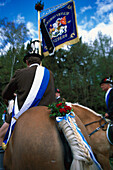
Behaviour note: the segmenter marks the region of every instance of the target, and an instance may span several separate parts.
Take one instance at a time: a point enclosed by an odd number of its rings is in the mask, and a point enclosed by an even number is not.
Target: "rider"
[[[26,108],[29,104],[29,108],[32,107],[39,105],[44,106],[49,106],[47,105],[54,103],[52,102],[56,102],[55,96],[55,92],[54,81],[53,75],[51,71],[40,65],[42,58],[43,57],[34,51],[31,51],[33,52],[29,52],[26,56],[25,55],[23,61],[27,64],[27,68],[21,69],[16,71],[10,82],[8,84],[3,91],[2,95],[3,99],[7,100],[11,100],[14,96],[15,91],[16,93],[16,98],[15,102],[17,105],[15,104],[15,112],[16,112],[23,109],[23,107]],[[32,101],[33,99],[34,96],[34,101]],[[28,103],[25,102],[27,101]]]
[[[113,81],[112,82],[111,77],[107,77],[101,80],[103,81],[100,82],[100,86],[102,90],[106,92],[105,96],[105,100],[107,108],[107,112],[105,113],[105,117],[108,118],[113,121],[113,87],[112,89]]]
[[[60,91],[58,88],[55,88],[56,101],[57,103],[62,102],[66,102],[65,98],[61,98]]]
[[[62,99],[60,95],[60,90],[57,88],[55,88],[55,93],[57,102],[62,102]]]

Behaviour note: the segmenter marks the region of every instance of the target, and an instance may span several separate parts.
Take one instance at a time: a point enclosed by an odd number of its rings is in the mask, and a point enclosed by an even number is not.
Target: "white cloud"
[[[81,22],[82,28],[83,29],[91,29],[92,28],[94,24],[92,20],[92,19],[88,21],[87,17],[85,16]]]
[[[38,29],[36,30],[32,22],[28,22],[26,25],[26,26],[30,33],[32,39],[37,39],[38,35]]]
[[[78,28],[79,37],[83,36],[82,37],[83,42],[87,42],[88,43],[92,41],[93,42],[98,36],[98,32],[99,32],[101,31],[103,35],[106,35],[111,37],[113,41],[113,30],[112,32],[113,28],[113,13],[110,13],[109,16],[108,20],[110,21],[108,22],[110,23],[106,24],[103,22],[100,23],[93,28],[88,31],[85,29],[84,30],[84,26],[79,25]]]
[[[25,18],[20,15],[22,14],[18,14],[17,18],[15,22],[19,24],[21,23],[25,23]]]
[[[89,5],[90,6],[84,7],[80,9],[81,13],[83,13],[88,10],[93,8]]]
[[[110,23],[113,23],[113,13],[110,13],[109,17]]]
[[[103,2],[97,1],[97,6],[98,4],[97,9],[97,10],[96,14],[100,16],[112,10],[113,10],[113,2],[111,0],[109,1],[107,0]]]
[[[5,55],[11,46],[10,42],[9,44],[8,42],[7,44],[4,48],[0,50],[0,55],[3,55],[1,54]]]

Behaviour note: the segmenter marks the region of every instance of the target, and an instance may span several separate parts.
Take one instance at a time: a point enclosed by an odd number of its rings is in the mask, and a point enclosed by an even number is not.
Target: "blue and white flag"
[[[52,12],[45,16],[41,17],[41,18],[45,24],[46,28],[47,29],[50,36],[54,45],[55,49],[55,51],[61,48],[65,45],[71,45],[77,43],[79,40],[78,36],[77,25],[76,14],[74,1],[68,1],[68,2],[64,4],[64,5]],[[44,56],[50,55],[49,54],[48,49],[46,44],[48,43],[44,41],[43,33],[42,35],[43,52]]]
[[[38,66],[36,70],[35,76],[32,86],[28,95],[21,109],[19,111],[18,107],[17,98],[16,96],[14,108],[13,109],[11,122],[9,126],[8,131],[6,133],[4,140],[2,144],[2,148],[5,149],[13,131],[17,120],[20,116],[21,115],[27,110],[31,108],[31,107],[38,106],[39,103],[42,98],[43,95],[47,88],[50,76],[49,70],[44,67],[38,65]]]

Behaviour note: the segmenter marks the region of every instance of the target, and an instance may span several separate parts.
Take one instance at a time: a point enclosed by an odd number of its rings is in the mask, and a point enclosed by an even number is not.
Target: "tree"
[[[97,39],[91,44],[83,43],[82,41],[82,37],[79,42],[80,43],[75,44],[70,48],[67,50],[59,49],[61,50],[57,51],[55,55],[50,57],[50,56],[44,58],[44,65],[50,69],[51,69],[54,74],[55,80],[55,86],[59,88],[60,88],[62,97],[63,97],[68,101],[75,102],[79,102],[79,103],[91,108],[96,111],[102,113],[105,111],[105,106],[104,95],[102,92],[99,84],[102,78],[106,76],[113,75],[112,67],[113,59],[113,49],[111,46],[111,38],[100,33]]]
[[[18,55],[20,50],[23,45],[28,39],[29,38],[28,35],[28,31],[24,23],[22,23],[18,24],[12,21],[10,22],[6,19],[8,18],[3,18],[5,19],[0,20],[0,38],[1,42],[0,46],[1,52],[2,54],[6,47],[7,50],[8,45],[9,46],[10,46],[8,53],[9,52],[8,54],[7,51],[6,52],[6,54],[10,55],[9,56],[11,61],[10,61],[11,63],[10,78],[13,76],[15,61],[16,63],[16,58]]]
[[[0,88],[1,93],[3,89],[12,77],[14,72],[18,69],[21,68],[25,67],[25,65],[22,60],[25,53],[25,49],[24,44],[28,39],[31,39],[29,35],[28,34],[29,32],[26,27],[24,23],[17,24],[17,23],[10,21],[10,22],[5,18],[1,20],[0,21],[0,58],[0,83],[1,81]],[[5,107],[6,109],[6,106],[5,106],[1,96],[0,97],[0,106],[1,112],[2,114]]]

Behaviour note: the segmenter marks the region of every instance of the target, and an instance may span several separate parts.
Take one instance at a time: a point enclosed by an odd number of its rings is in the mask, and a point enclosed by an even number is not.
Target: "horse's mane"
[[[89,111],[95,115],[101,117],[102,117],[102,115],[97,113],[91,109],[85,106],[81,105],[78,103],[65,102],[68,103],[66,104],[72,106],[73,105],[78,106]]]

